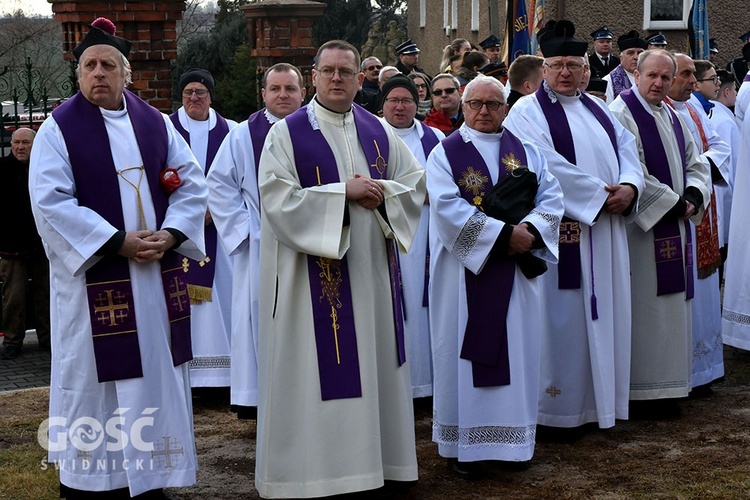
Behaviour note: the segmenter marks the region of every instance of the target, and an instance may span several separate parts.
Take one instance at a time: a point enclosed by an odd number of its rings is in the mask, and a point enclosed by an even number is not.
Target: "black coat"
[[[29,164],[20,162],[12,154],[0,160],[0,253],[13,255],[28,254],[41,250],[42,246],[32,214],[28,184],[29,170]]]
[[[610,54],[607,66],[605,67],[595,52],[589,55],[589,63],[591,71],[591,78],[596,78],[601,79],[608,74],[620,64],[619,58]]]

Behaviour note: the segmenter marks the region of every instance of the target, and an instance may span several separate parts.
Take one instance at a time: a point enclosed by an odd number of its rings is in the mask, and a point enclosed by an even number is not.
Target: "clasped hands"
[[[154,231],[148,230],[138,230],[136,231],[127,231],[122,245],[118,253],[122,256],[133,260],[139,263],[146,263],[159,261],[163,257],[164,253],[175,245],[177,241],[173,235],[165,230]]]
[[[371,210],[378,208],[384,202],[384,191],[382,185],[376,181],[368,177],[361,176],[360,174],[355,174],[354,178],[350,179],[346,181],[346,197],[350,200],[356,201],[364,208]]]

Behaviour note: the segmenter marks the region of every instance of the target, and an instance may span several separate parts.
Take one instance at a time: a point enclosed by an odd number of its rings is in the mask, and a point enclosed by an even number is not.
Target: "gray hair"
[[[361,70],[365,70],[366,69],[368,65],[368,61],[376,61],[380,64],[382,65],[382,63],[378,58],[374,56],[371,56],[364,59],[361,64]]]
[[[431,88],[435,86],[434,85],[438,80],[448,78],[446,79],[450,79],[453,83],[456,89],[460,89],[460,83],[456,77],[449,73],[440,73],[434,77],[430,83]]]
[[[502,97],[503,104],[505,104],[504,86],[498,79],[486,75],[480,74],[469,82],[464,89],[463,94],[460,101],[464,104],[467,100],[467,96],[472,93],[472,90],[479,85],[490,85],[496,87]]]
[[[384,79],[384,75],[390,71],[397,71],[395,72],[399,73],[401,72],[395,66],[384,66],[380,71],[378,78],[378,83],[383,83]]]

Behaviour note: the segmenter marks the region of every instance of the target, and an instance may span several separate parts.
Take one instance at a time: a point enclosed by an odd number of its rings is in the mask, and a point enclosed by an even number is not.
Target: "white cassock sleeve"
[[[224,140],[215,157],[207,177],[207,182],[209,189],[209,207],[221,239],[229,255],[234,255],[243,248],[253,233],[259,239],[260,208],[253,146],[247,122],[243,122],[241,125],[231,130]],[[258,226],[253,232],[251,213],[255,213]]]

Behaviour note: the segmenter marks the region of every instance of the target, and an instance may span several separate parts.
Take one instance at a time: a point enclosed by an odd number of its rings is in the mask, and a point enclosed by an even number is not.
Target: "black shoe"
[[[492,460],[485,462],[493,467],[499,470],[510,472],[521,472],[530,469],[531,465],[531,461],[510,461]]]
[[[11,360],[16,358],[21,355],[21,347],[9,346],[4,349],[0,355],[0,359],[7,360]]]
[[[448,458],[447,462],[450,470],[457,476],[466,480],[477,480],[481,478],[483,474],[480,463],[474,462],[461,462],[456,458]]]
[[[51,347],[49,343],[45,343],[47,344],[39,344],[39,351],[47,353],[51,353]]]

